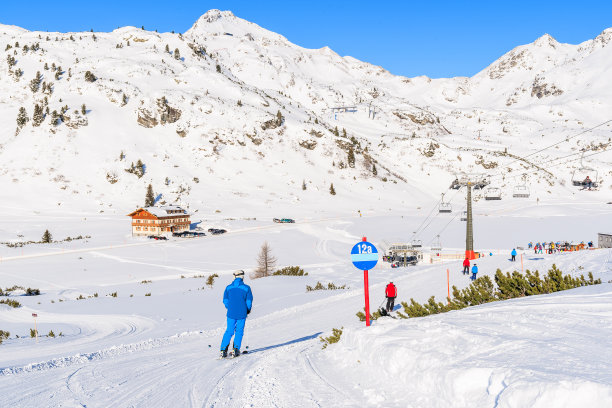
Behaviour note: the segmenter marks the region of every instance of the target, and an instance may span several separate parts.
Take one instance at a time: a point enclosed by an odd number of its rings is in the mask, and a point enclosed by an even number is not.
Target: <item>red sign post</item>
[[[370,326],[370,317],[369,296],[369,289],[368,274],[368,270],[364,270],[364,283],[365,303],[366,325],[366,326]],[[366,237],[363,237],[362,241],[367,241]]]
[[[378,251],[374,245],[368,242],[366,237],[363,237],[361,242],[356,243],[351,251],[351,259],[354,266],[363,271],[364,275],[365,314],[366,326],[370,326],[370,316],[369,293],[368,271],[376,266],[378,259]]]

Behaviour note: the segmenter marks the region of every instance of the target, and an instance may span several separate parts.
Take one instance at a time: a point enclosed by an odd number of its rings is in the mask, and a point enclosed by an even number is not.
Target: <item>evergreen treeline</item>
[[[532,272],[527,270],[525,275],[516,271],[512,273],[502,273],[500,269],[497,269],[493,282],[489,276],[484,276],[477,279],[466,288],[461,290],[453,286],[452,297],[447,304],[436,301],[434,296],[430,297],[426,303],[421,304],[411,298],[410,303],[402,302],[403,312],[397,312],[401,318],[419,317],[442,313],[491,302],[527,296],[551,293],[569,289],[597,284],[601,284],[601,279],[595,279],[590,271],[586,279],[583,274],[578,277],[573,277],[569,274],[565,275],[554,265],[542,279],[538,271]],[[365,314],[361,311],[356,314],[360,320],[365,320]],[[376,311],[370,319],[374,320],[381,315]]]

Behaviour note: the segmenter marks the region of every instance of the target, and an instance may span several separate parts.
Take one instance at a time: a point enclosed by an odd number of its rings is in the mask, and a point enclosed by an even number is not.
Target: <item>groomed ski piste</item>
[[[295,213],[296,224],[275,224],[272,219],[208,221],[228,229],[227,235],[157,241],[126,236],[129,219],[90,215],[87,226],[98,232],[92,240],[1,249],[0,287],[19,286],[40,288],[41,296],[10,296],[23,304],[16,310],[0,304],[0,328],[12,334],[0,347],[0,405],[20,407],[104,406],[109,407],[305,407],[326,406],[361,407],[608,407],[612,402],[612,285],[612,253],[605,249],[548,255],[522,251],[524,268],[544,273],[554,264],[571,275],[593,273],[603,284],[544,295],[498,302],[428,317],[408,319],[380,318],[367,329],[354,314],[363,308],[363,274],[350,263],[350,248],[365,235],[376,246],[411,229],[423,219],[406,213],[364,214],[360,217],[355,214],[330,214],[324,218],[307,220]],[[539,205],[498,216],[478,217],[478,206],[474,207],[476,246],[494,254],[477,260],[481,275],[492,276],[498,267],[503,271],[520,270],[520,264],[508,261],[513,246],[555,234],[560,239],[588,240],[600,226],[609,221],[609,212],[580,209],[562,217],[550,216],[553,207]],[[226,320],[221,296],[235,269],[252,270],[262,242],[268,241],[280,266],[299,265],[308,273],[308,277],[278,276],[244,280],[253,288],[254,308],[247,321],[242,349],[250,353],[234,359],[218,360],[219,347]],[[462,288],[469,284],[468,278],[462,275],[460,261],[392,269],[382,261],[369,273],[372,310],[384,300],[384,286],[391,280],[398,286],[398,301],[424,301],[434,294],[441,302],[446,295],[446,269],[450,270],[450,284]],[[448,251],[461,253],[465,223],[455,222],[447,229]],[[48,228],[62,229],[60,213],[24,217],[24,230],[40,228],[40,220],[60,219]],[[330,336],[332,328],[344,328],[340,341],[323,349],[319,336]],[[343,290],[306,291],[306,285],[314,286],[318,282],[349,286]],[[28,335],[34,325],[32,313],[37,313],[38,342]],[[218,274],[212,288],[206,284],[207,275]],[[451,216],[431,224],[445,225]],[[63,337],[45,337],[50,330]]]

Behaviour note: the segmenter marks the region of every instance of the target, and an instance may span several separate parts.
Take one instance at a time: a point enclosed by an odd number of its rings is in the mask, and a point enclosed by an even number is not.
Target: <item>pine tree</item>
[[[170,53],[169,46],[167,43],[165,46],[165,51],[166,53]]]
[[[82,104],[81,111],[82,114],[85,115],[87,111],[86,109],[86,105],[84,104]]]
[[[257,260],[258,266],[255,270],[251,276],[253,279],[270,276],[273,272],[276,266],[277,259],[272,255],[271,249],[268,243],[264,242],[262,246],[259,254]]]
[[[349,167],[354,168],[355,166],[355,157],[354,152],[352,147],[350,147],[348,153],[347,161]]]
[[[37,127],[43,122],[44,118],[43,109],[41,105],[35,104],[33,116],[32,120],[33,120],[32,126]]]
[[[334,188],[333,183],[331,183],[329,191],[331,195],[336,195],[336,192]]]
[[[51,243],[52,241],[52,235],[49,231],[48,228],[44,233],[41,241],[44,243]]]
[[[16,120],[19,128],[23,127],[27,122],[29,119],[27,115],[26,109],[24,107],[20,107],[18,115]]]
[[[377,176],[377,170],[375,165],[373,162],[372,167],[372,174],[375,176]]]
[[[284,118],[280,111],[281,110],[278,110],[276,116],[276,122],[277,126],[281,126],[284,120]]]
[[[305,182],[305,180],[303,180],[302,186],[302,190],[305,190],[303,191],[307,190],[307,186]]]
[[[343,135],[343,137],[346,138],[347,136],[347,134],[345,128],[342,129]]]
[[[55,126],[59,125],[60,116],[55,109],[51,114],[51,123],[54,127]]]
[[[217,73],[221,73],[221,68],[219,64],[216,64],[216,71]]]
[[[180,60],[181,59],[179,50],[177,47],[174,52],[174,57],[176,60]]]
[[[45,70],[49,70],[48,64],[45,62],[44,67]]]
[[[145,166],[141,160],[139,159],[136,164],[135,174],[140,178],[145,174]]]
[[[42,79],[42,75],[41,75],[40,71],[37,71],[36,77],[30,81],[30,82],[29,86],[32,92],[35,93],[39,90]]]
[[[336,126],[333,132],[333,133],[335,136],[339,136],[339,132],[337,126]]]
[[[145,201],[145,207],[150,207],[154,205],[155,203],[155,198],[153,189],[152,184],[149,184],[147,188],[146,196]]]

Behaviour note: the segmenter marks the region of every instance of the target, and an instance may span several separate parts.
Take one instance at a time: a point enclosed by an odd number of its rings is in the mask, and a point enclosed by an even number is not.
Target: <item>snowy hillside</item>
[[[3,201],[26,211],[56,209],[124,214],[142,203],[146,186],[151,182],[164,201],[181,203],[196,211],[222,211],[243,216],[291,209],[297,204],[340,213],[360,209],[376,211],[433,203],[460,172],[490,174],[492,184],[502,189],[503,198],[512,200],[512,189],[523,182],[533,191],[530,201],[555,202],[602,202],[610,197],[610,123],[539,153],[533,153],[610,119],[612,88],[606,79],[612,66],[612,29],[580,45],[559,44],[548,35],[511,51],[472,78],[433,79],[396,77],[382,68],[348,57],[341,57],[327,47],[313,51],[294,45],[282,36],[234,16],[230,11],[210,10],[182,35],[124,27],[109,33],[60,33],[32,32],[13,26],[0,26],[0,47],[6,53],[0,68],[0,188],[7,193]],[[580,166],[579,149],[586,149],[584,165],[596,168],[602,184],[600,192],[579,192],[570,182],[573,171]],[[140,160],[144,165],[144,175],[127,171]],[[349,106],[348,112],[335,112],[332,108]],[[338,195],[328,194],[332,182]],[[21,200],[35,193],[37,200]],[[354,152],[354,165],[347,155]]]

